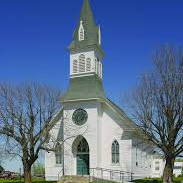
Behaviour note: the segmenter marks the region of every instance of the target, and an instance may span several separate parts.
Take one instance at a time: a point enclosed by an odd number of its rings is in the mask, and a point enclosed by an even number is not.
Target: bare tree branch
[[[131,94],[130,100],[128,100],[128,109],[129,114],[133,119],[138,127],[144,134],[147,140],[151,142],[156,146],[163,152],[166,162],[164,173],[164,182],[172,182],[173,171],[174,163],[176,157],[180,156],[183,151],[183,52],[180,50],[175,50],[169,46],[165,46],[160,49],[156,51],[153,58],[154,68],[154,72],[149,74],[143,75],[139,84],[135,90]]]
[[[5,144],[4,148],[7,153],[13,157],[19,156],[22,160],[24,171],[25,178],[27,182],[31,182],[31,167],[38,157],[40,151],[43,147],[48,137],[48,135],[53,126],[51,123],[51,120],[61,106],[59,101],[61,93],[57,90],[52,89],[45,85],[35,84],[37,83],[29,84],[24,84],[17,86],[12,85],[7,83],[0,83],[0,135],[3,136]]]

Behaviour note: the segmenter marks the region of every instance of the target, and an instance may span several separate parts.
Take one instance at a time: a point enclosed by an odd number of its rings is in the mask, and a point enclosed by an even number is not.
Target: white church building
[[[102,76],[103,52],[101,46],[101,36],[100,27],[95,24],[88,0],[83,0],[83,3],[79,20],[73,35],[71,43],[68,48],[70,52],[70,80],[68,88],[61,101],[63,107],[53,119],[54,126],[50,133],[50,137],[48,145],[55,148],[55,152],[51,151],[45,154],[45,174],[46,180],[57,180],[63,175],[87,175],[93,171],[94,176],[94,169],[98,172],[96,176],[101,176],[102,171],[104,177],[109,175],[109,177],[114,176],[115,172],[120,172],[129,176],[133,175],[135,178],[142,177],[151,177],[158,173],[155,169],[156,163],[153,147],[140,139],[141,132],[137,130],[135,125],[119,107],[106,97],[102,84]],[[140,134],[138,139],[136,134]],[[159,172],[160,175],[163,173]]]

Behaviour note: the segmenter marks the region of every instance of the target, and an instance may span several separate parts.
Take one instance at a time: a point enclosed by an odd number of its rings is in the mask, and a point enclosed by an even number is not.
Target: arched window
[[[80,41],[84,40],[84,30],[85,29],[81,28],[79,34],[79,39]]]
[[[91,71],[91,59],[89,58],[87,58],[86,63],[86,71],[89,72]]]
[[[85,138],[83,138],[79,143],[77,149],[77,153],[89,153],[89,147],[87,142]]]
[[[80,72],[85,72],[85,55],[81,54],[79,57],[79,72],[82,73]]]
[[[112,154],[112,163],[119,163],[119,143],[115,140],[112,144],[111,150]]]
[[[78,62],[79,61],[75,60],[73,62],[73,73],[77,73],[78,71]]]
[[[58,142],[55,147],[55,156],[56,164],[62,164],[62,147]]]
[[[79,41],[83,41],[85,36],[84,35],[83,21],[80,21],[80,25],[78,33],[79,39]]]

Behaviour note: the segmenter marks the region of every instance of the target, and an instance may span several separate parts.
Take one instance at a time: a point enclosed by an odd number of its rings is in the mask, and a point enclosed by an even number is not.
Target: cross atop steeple
[[[77,25],[74,31],[73,38],[72,36],[72,41],[68,48],[71,51],[84,51],[93,49],[97,50],[100,54],[101,59],[103,57],[103,53],[100,46],[100,38],[101,40],[100,30],[99,26],[96,25],[94,20],[93,17],[89,2],[88,0],[83,0],[83,2],[79,20]]]

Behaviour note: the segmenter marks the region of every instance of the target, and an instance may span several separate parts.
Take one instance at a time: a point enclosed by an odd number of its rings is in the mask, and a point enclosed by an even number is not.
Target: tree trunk
[[[27,183],[32,183],[31,170],[31,166],[27,164],[22,165],[24,166],[24,182]]]
[[[172,183],[173,181],[173,174],[174,164],[175,158],[167,157],[166,160],[165,166],[163,174],[163,183]]]

